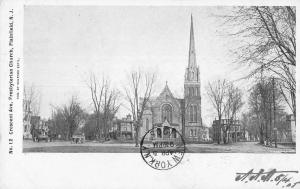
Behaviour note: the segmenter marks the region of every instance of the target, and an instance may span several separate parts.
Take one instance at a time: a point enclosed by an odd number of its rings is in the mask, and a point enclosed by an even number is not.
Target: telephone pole
[[[275,148],[277,148],[277,135],[276,120],[276,110],[275,95],[275,80],[273,76],[272,81],[272,85],[273,99],[272,97],[273,101],[273,119],[274,117],[273,126],[275,138]]]

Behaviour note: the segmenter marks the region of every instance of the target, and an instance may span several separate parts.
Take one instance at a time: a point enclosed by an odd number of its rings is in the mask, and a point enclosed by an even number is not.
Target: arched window
[[[189,109],[189,118],[190,122],[197,122],[197,105],[191,105]]]
[[[149,129],[149,119],[147,117],[146,122],[146,131],[150,130]]]
[[[162,132],[160,128],[157,128],[157,136],[158,138],[162,138]]]
[[[172,123],[172,109],[171,105],[167,104],[164,104],[162,107],[162,122],[166,120],[171,123]]]
[[[177,137],[176,134],[176,130],[174,129],[172,129],[171,134],[172,138],[176,138]]]
[[[190,136],[193,136],[193,130],[191,128],[190,132]]]
[[[189,112],[189,116],[190,118],[189,119],[192,123],[193,121],[193,106],[191,105],[189,109],[190,109]]]
[[[192,121],[197,122],[197,107],[198,106],[194,105],[194,120]]]

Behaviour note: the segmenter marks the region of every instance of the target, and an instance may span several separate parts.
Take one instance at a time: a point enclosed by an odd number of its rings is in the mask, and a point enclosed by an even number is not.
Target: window
[[[197,92],[197,96],[200,96],[200,88],[198,87],[196,88]]]
[[[190,136],[193,136],[193,130],[191,128],[190,132]]]
[[[191,104],[189,112],[189,116],[190,118],[189,119],[192,123],[193,119],[193,106]]]
[[[162,122],[166,120],[171,123],[172,123],[172,109],[171,105],[167,104],[164,104],[162,107]]]
[[[149,129],[149,119],[147,117],[146,122],[146,131],[150,130]]]
[[[197,105],[192,105],[190,106],[189,115],[190,113],[189,118],[190,122],[197,122]]]
[[[161,133],[162,135],[161,130],[160,128],[159,128],[157,128],[157,137],[160,138],[162,137]]]
[[[197,122],[197,106],[195,104],[194,109],[194,120],[192,121]]]

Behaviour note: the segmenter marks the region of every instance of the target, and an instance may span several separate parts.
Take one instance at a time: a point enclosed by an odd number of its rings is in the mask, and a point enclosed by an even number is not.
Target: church
[[[176,134],[176,130],[183,136],[186,141],[193,142],[209,141],[209,132],[208,128],[203,126],[201,114],[201,84],[199,67],[196,62],[195,45],[194,36],[193,19],[191,15],[190,37],[189,46],[189,58],[187,67],[185,71],[184,82],[184,99],[175,98],[168,86],[167,82],[159,96],[150,99],[143,113],[142,120],[142,126],[140,130],[139,136],[143,136],[146,132],[154,127],[156,128],[155,137],[162,138],[165,136],[177,138]]]

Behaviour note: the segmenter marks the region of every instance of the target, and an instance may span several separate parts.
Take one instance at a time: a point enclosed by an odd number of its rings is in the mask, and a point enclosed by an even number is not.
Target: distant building
[[[221,129],[219,126],[219,120],[214,120],[212,125],[213,131],[213,141],[217,141],[219,135],[221,143],[223,139],[225,133],[224,133],[222,128],[224,128],[228,127],[229,123],[231,125],[230,128],[227,133],[227,136],[226,136],[229,142],[233,142],[243,140],[245,139],[245,134],[241,128],[241,124],[239,120],[221,119]]]
[[[29,104],[28,100],[23,100],[23,138],[26,139],[32,139],[33,132],[36,133],[44,135],[49,131],[49,129],[47,121],[43,120],[42,120],[40,116],[35,116],[33,115],[30,107],[30,102]]]
[[[31,119],[32,113],[30,109],[29,102],[27,100],[23,100],[23,138],[26,139],[30,139],[32,138],[31,131]]]
[[[290,128],[291,134],[291,140],[294,144],[296,141],[296,122],[295,118],[293,114],[287,116],[287,121]]]
[[[286,116],[285,124],[284,124],[280,127],[279,125],[276,131],[277,133],[276,139],[277,137],[277,142],[282,143],[295,143],[296,141],[296,124],[293,113],[291,114]]]
[[[125,118],[119,119],[115,118],[112,123],[112,127],[110,129],[109,133],[111,138],[125,140],[129,140],[133,139],[134,133],[133,122],[130,114],[128,114]]]

